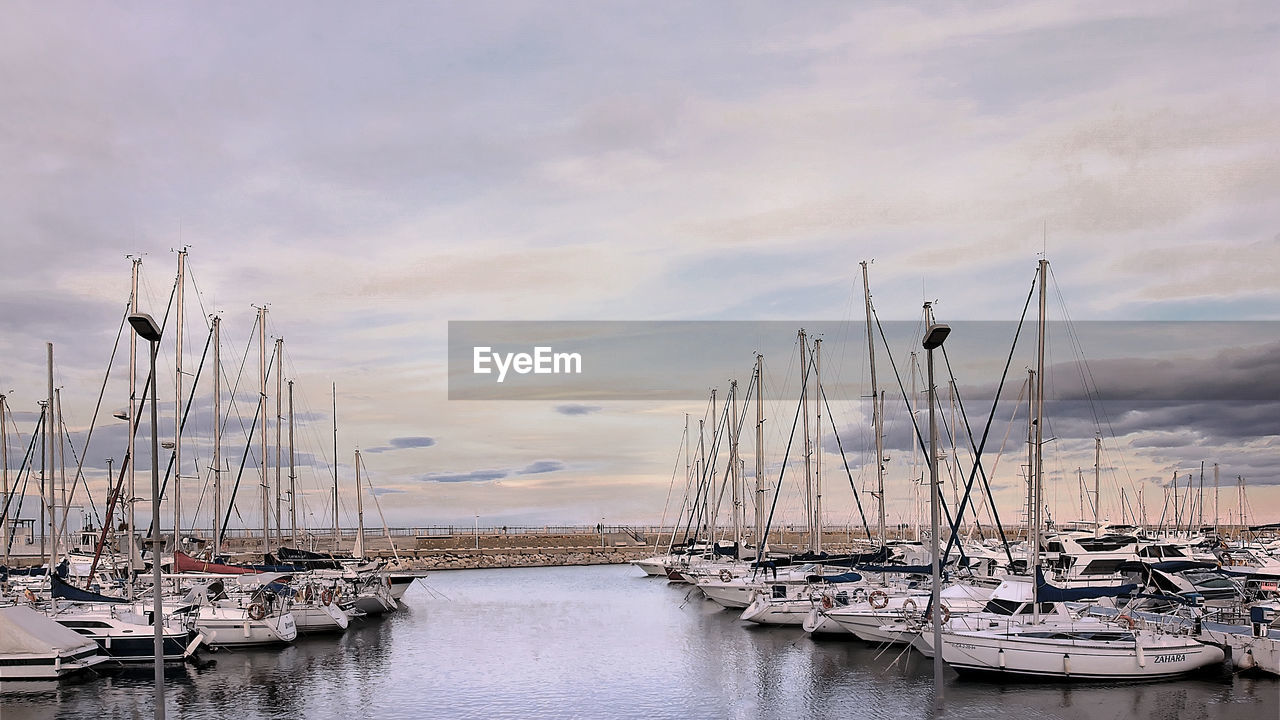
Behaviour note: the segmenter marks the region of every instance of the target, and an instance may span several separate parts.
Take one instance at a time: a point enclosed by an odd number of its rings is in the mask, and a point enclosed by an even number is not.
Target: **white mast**
[[[864,301],[866,317],[873,420],[876,459],[878,512],[878,531],[882,546],[887,542],[887,536],[884,488],[884,467],[883,422],[880,395],[877,381],[871,298],[868,279],[868,261],[861,261],[864,290]],[[914,372],[912,378],[914,384]]]
[[[805,484],[804,491],[805,510],[809,527],[809,537],[808,552],[816,553],[816,541],[815,530],[813,526],[813,478],[811,462],[812,458],[811,433],[809,415],[808,363],[807,358],[807,337],[805,332],[803,328],[799,332],[801,384],[804,445]]]
[[[48,510],[48,531],[50,539],[49,558],[49,572],[53,573],[58,552],[58,539],[52,474],[56,465],[55,452],[55,445],[51,431],[56,422],[53,371],[53,344],[47,342],[48,376],[47,415],[42,439],[48,450],[47,469],[42,474],[42,490],[47,497],[46,506]]]
[[[187,251],[182,249],[178,251],[178,262],[176,291],[175,340],[176,345],[175,356],[175,407],[174,420],[175,426],[173,504],[174,530],[174,552],[181,550],[181,471],[182,467],[181,442],[183,379],[183,341],[185,262]],[[159,527],[154,533],[159,536]]]
[[[338,505],[339,498],[338,489],[338,437],[336,403],[336,381],[332,385],[333,429],[333,455],[334,459],[333,472],[333,506],[332,511],[334,546],[335,554],[340,548],[341,540]]]
[[[215,557],[220,554],[221,514],[222,503],[221,490],[221,429],[220,406],[221,373],[220,358],[220,317],[214,313],[211,317],[213,339],[213,460],[212,467],[214,487],[213,531],[214,537],[213,552]]]
[[[756,431],[755,464],[755,495],[757,560],[764,560],[767,540],[764,536],[767,519],[765,512],[767,488],[764,471],[763,427],[764,423],[763,406],[763,397],[764,393],[762,372],[763,356],[757,352],[755,373],[756,379]]]
[[[267,369],[267,360],[265,347],[266,333],[267,309],[265,305],[259,308],[259,348],[260,390],[258,414],[262,421],[260,427],[260,460],[259,464],[262,511],[262,526],[264,534],[262,546],[263,555],[269,552],[271,540],[270,530],[269,487],[267,471],[267,389],[266,385]]]
[[[716,516],[719,508],[712,505],[712,491],[715,486],[715,469],[707,463],[704,446],[702,473],[707,479],[705,499],[706,509],[707,534],[708,540],[712,547],[712,553],[714,558],[714,547],[716,540]],[[713,433],[712,442],[713,447],[719,447],[716,441],[718,428],[718,417],[716,409],[716,398],[717,390],[713,388],[711,392],[711,411],[710,418]]]
[[[7,401],[6,395],[0,393],[0,463],[3,480],[3,495],[0,495],[0,543],[3,543],[3,555],[4,563],[7,567],[9,563],[9,524],[8,509],[9,481],[7,443],[6,407]]]
[[[355,484],[356,496],[357,518],[358,527],[355,542],[355,548],[353,553],[356,558],[364,559],[364,531],[362,497],[362,489],[360,483],[360,450],[355,450]]]
[[[1218,463],[1214,463],[1214,492],[1215,498],[1214,520],[1215,536],[1219,536],[1219,523],[1220,519],[1219,510],[1219,467]]]
[[[136,472],[136,456],[135,437],[138,424],[136,416],[138,409],[136,394],[137,356],[137,334],[130,332],[129,337],[129,412],[128,417],[130,425],[127,439],[128,471],[128,492],[125,505],[127,510],[128,562],[130,582],[127,584],[130,598],[133,598],[133,579],[135,571],[135,558],[138,554],[135,526]],[[130,308],[130,314],[138,314],[138,296],[139,274],[142,257],[132,257]]]
[[[1095,436],[1095,457],[1094,510],[1095,537],[1101,537],[1100,514],[1100,473],[1101,451],[1101,436]]]
[[[281,445],[283,388],[282,367],[283,339],[277,337],[275,343],[276,365],[276,411],[275,434],[275,503],[276,537],[279,542],[283,538],[282,523],[282,485],[281,481],[282,449]]]
[[[738,461],[738,444],[741,425],[738,421],[737,406],[737,380],[730,382],[730,392],[731,414],[730,418],[732,437],[730,451],[732,487],[733,519],[733,526],[735,549],[735,558],[740,560],[742,556],[742,510],[743,506]]]
[[[822,411],[823,403],[821,379],[821,338],[816,338],[814,342],[816,423],[815,425],[814,472],[814,505],[813,509],[814,545],[814,553],[822,553],[822,530],[823,526],[821,464],[822,456]]]
[[[1039,611],[1038,592],[1036,587],[1040,554],[1040,519],[1043,476],[1043,428],[1044,406],[1044,362],[1045,352],[1047,280],[1048,260],[1042,258],[1039,263],[1039,319],[1037,351],[1035,440],[1034,494],[1035,498],[1033,536],[1031,547],[1034,563],[1032,570],[1032,582],[1034,610],[1033,615],[1033,622],[1039,623]]]
[[[288,380],[288,387],[289,459],[289,483],[291,542],[296,545],[297,541],[296,487],[294,440],[294,427],[293,380]]]
[[[918,476],[919,448],[918,443],[912,441],[911,445],[912,451],[911,466],[914,491],[915,525],[914,540],[920,541],[923,510],[920,494],[923,478]],[[911,374],[910,413],[914,428],[917,411],[916,403],[918,396],[918,390],[916,381],[919,374],[918,360],[916,352],[912,351],[910,355]],[[884,410],[882,401],[879,410]],[[881,502],[885,502],[882,497]]]

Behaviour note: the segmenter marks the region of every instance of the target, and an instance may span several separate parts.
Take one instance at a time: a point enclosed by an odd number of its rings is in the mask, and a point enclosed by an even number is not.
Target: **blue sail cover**
[[[66,582],[56,575],[51,577],[51,591],[52,597],[65,599],[78,602],[105,603],[128,603],[128,599],[107,596],[90,591],[80,589]]]
[[[865,572],[882,573],[918,574],[927,575],[932,574],[931,566],[921,565],[912,566],[908,565],[861,565],[856,568]]]
[[[1045,578],[1041,566],[1036,566],[1036,598],[1038,602],[1069,602],[1104,597],[1114,597],[1124,595],[1131,595],[1139,586],[1131,583],[1117,586],[1090,586],[1071,588],[1062,588],[1049,584]]]

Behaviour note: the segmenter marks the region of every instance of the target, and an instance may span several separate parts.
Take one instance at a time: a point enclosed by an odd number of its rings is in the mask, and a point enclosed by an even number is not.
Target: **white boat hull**
[[[298,632],[294,617],[291,613],[265,617],[260,620],[253,620],[243,608],[213,608],[201,607],[194,624],[197,631],[204,635],[204,644],[213,647],[232,647],[291,643],[296,639]]]
[[[992,633],[953,633],[944,631],[942,653],[944,661],[962,674],[976,673],[1078,680],[1148,680],[1180,676],[1222,661],[1225,655],[1221,649],[1201,644],[1191,639],[1166,636],[1144,648],[1140,643],[1043,639],[1018,636],[1016,640]]]

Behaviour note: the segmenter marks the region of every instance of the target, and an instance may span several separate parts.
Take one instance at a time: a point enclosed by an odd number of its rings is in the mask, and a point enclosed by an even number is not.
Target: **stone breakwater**
[[[652,547],[629,547],[625,548],[556,548],[500,549],[419,551],[416,558],[408,560],[416,569],[436,570],[596,565],[607,564],[623,564],[652,555]]]

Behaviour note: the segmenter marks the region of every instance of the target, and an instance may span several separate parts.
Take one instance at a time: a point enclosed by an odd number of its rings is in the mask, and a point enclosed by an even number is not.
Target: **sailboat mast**
[[[1219,464],[1214,462],[1214,497],[1215,501],[1214,518],[1214,527],[1215,537],[1219,535],[1219,526],[1220,522],[1219,507],[1220,492],[1219,477]]]
[[[1028,550],[1027,567],[1029,571],[1034,564],[1036,556],[1031,546],[1033,517],[1035,500],[1034,494],[1035,442],[1034,428],[1035,418],[1035,379],[1037,374],[1034,369],[1028,369],[1027,437],[1026,506],[1025,516],[1026,520],[1026,530],[1025,537]]]
[[[174,425],[175,429],[174,444],[174,466],[173,485],[174,551],[181,549],[181,493],[182,447],[181,438],[183,379],[183,337],[185,266],[187,251],[181,248],[178,252],[177,265],[175,319],[175,370]],[[155,534],[159,536],[159,527]]]
[[[1044,406],[1044,361],[1045,355],[1047,280],[1048,260],[1042,258],[1039,263],[1039,313],[1036,376],[1035,405],[1036,409],[1035,430],[1035,476],[1033,489],[1035,501],[1033,535],[1034,540],[1031,545],[1034,561],[1034,569],[1032,573],[1033,601],[1035,609],[1033,613],[1033,621],[1039,623],[1039,612],[1038,591],[1036,587],[1039,568],[1041,523],[1041,500],[1043,488],[1043,428]]]
[[[49,556],[49,573],[53,573],[58,552],[58,540],[52,476],[55,466],[55,444],[52,440],[51,431],[56,421],[55,414],[53,368],[54,356],[52,343],[47,343],[48,375],[47,416],[42,441],[47,448],[48,456],[46,469],[42,474],[42,490],[46,495],[48,530],[50,539]]]
[[[279,542],[283,538],[282,519],[282,482],[281,478],[282,458],[283,391],[282,365],[283,338],[276,338],[275,346],[276,364],[275,370],[276,378],[275,464],[275,505],[276,537]]]
[[[740,560],[742,556],[742,507],[742,490],[738,459],[738,447],[741,424],[738,420],[737,405],[737,380],[730,382],[730,393],[731,414],[730,418],[732,437],[730,450],[733,512],[733,530],[734,536],[735,558]]]
[[[9,564],[9,519],[8,512],[9,478],[7,443],[7,425],[6,412],[7,398],[5,394],[0,394],[0,469],[0,475],[3,479],[2,489],[4,494],[0,496],[0,541],[3,545],[3,558],[6,568]],[[110,479],[110,470],[107,475]]]
[[[335,552],[339,551],[341,537],[340,533],[338,503],[339,499],[338,488],[338,433],[336,405],[336,381],[332,385],[333,429],[333,455],[334,459],[333,472],[333,495],[332,522]]]
[[[815,397],[816,413],[814,459],[814,505],[813,509],[814,545],[814,553],[822,553],[822,530],[823,526],[821,464],[822,456],[822,410],[821,359],[821,338],[816,338],[814,342],[815,384]]]
[[[1101,537],[1101,528],[1099,523],[1100,513],[1100,472],[1101,450],[1101,436],[1095,436],[1095,448],[1094,509],[1095,537]]]
[[[296,487],[294,428],[293,380],[288,380],[288,413],[289,435],[289,483],[291,542],[296,545],[297,541]]]
[[[695,464],[695,472],[697,483],[698,493],[702,493],[702,505],[697,510],[701,521],[695,529],[695,540],[697,535],[705,533],[704,537],[710,534],[708,517],[709,513],[709,480],[707,480],[705,441],[705,419],[699,419],[699,458]],[[712,396],[712,403],[714,408],[714,390]]]
[[[707,533],[709,542],[714,546],[716,533],[716,515],[719,510],[718,506],[713,509],[712,498],[715,481],[715,469],[707,463],[706,457],[704,452],[703,466],[702,471],[707,481],[705,498],[706,508]],[[712,445],[718,449],[718,418],[716,406],[716,389],[711,390],[711,410],[710,421],[712,425]]]
[[[138,555],[137,541],[135,529],[136,469],[136,456],[135,437],[138,424],[137,418],[138,406],[136,394],[137,359],[137,334],[130,332],[129,337],[129,420],[130,426],[127,440],[128,492],[125,504],[127,515],[126,527],[128,540],[129,598],[133,597],[133,578],[136,570],[135,559]],[[138,298],[139,272],[142,261],[141,257],[132,257],[131,277],[130,314],[138,313]]]
[[[868,261],[861,261],[861,265],[863,281],[871,388],[874,439],[876,458],[878,514],[878,532],[882,546],[887,542],[887,536],[884,488],[884,464],[883,429],[876,369],[871,298],[868,276]]]
[[[756,530],[757,560],[765,558],[766,540],[764,536],[766,523],[765,510],[765,496],[767,492],[764,470],[763,428],[764,424],[763,403],[764,390],[762,373],[763,355],[757,352],[755,373],[756,391],[755,493]]]
[[[360,471],[361,467],[360,452],[357,448],[355,451],[355,482],[357,517],[357,533],[355,544],[354,556],[361,559],[364,559],[364,530],[362,496],[362,488],[360,482]]]
[[[269,487],[267,469],[268,448],[266,423],[267,403],[267,391],[266,380],[267,376],[266,333],[267,310],[265,305],[259,309],[259,348],[260,392],[258,413],[262,421],[260,428],[260,460],[259,464],[262,512],[262,528],[264,533],[262,551],[264,555],[269,552],[271,540],[270,527]]]
[[[807,337],[805,332],[802,328],[799,333],[801,383],[801,395],[803,422],[804,447],[805,487],[804,497],[807,520],[809,527],[809,537],[808,550],[812,553],[816,552],[816,538],[813,523],[813,486],[811,433],[809,415],[808,363],[807,354]]]
[[[213,528],[213,552],[215,557],[220,554],[220,531],[222,500],[221,475],[221,428],[220,405],[221,377],[220,354],[220,326],[221,318],[216,314],[211,317],[213,340],[213,451],[213,460],[212,467],[214,487]]]

